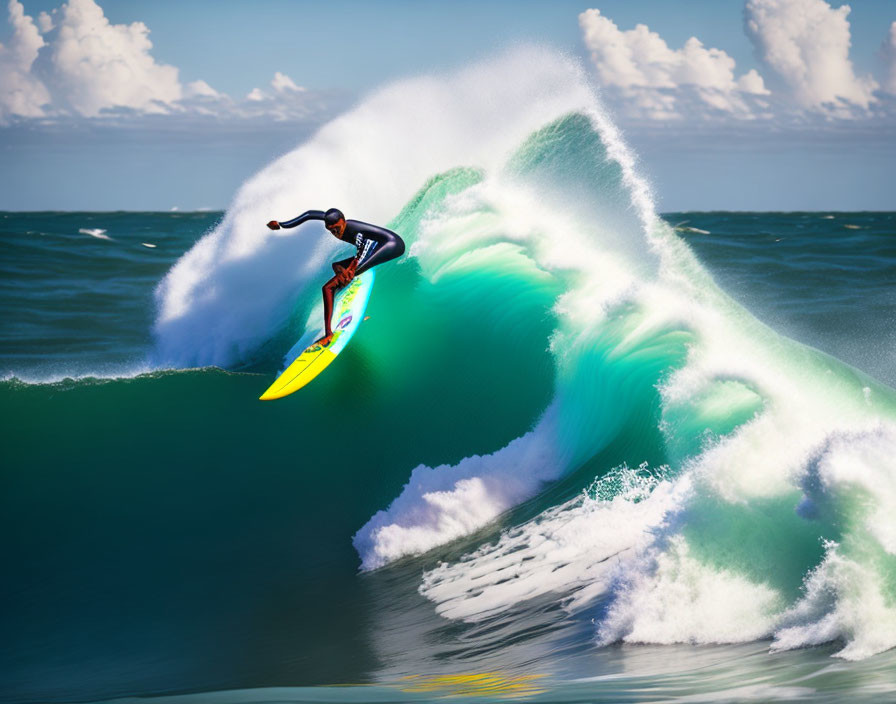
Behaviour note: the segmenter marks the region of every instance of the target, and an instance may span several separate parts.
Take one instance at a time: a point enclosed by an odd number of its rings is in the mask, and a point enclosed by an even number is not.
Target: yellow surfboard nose
[[[259,398],[266,401],[278,399],[288,395],[303,387],[317,376],[338,356],[327,348],[316,345],[312,345],[297,358]],[[336,342],[335,337],[331,345]]]
[[[268,401],[285,397],[306,385],[320,374],[338,355],[346,346],[363,319],[375,276],[373,271],[368,271],[353,280],[336,301],[334,319],[334,334],[328,346],[313,344],[300,353],[297,357],[258,399]]]

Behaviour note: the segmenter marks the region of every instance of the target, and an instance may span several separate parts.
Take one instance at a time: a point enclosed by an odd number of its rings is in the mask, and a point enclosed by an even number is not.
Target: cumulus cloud
[[[26,14],[20,0],[8,0],[8,16],[13,35],[7,46],[0,45],[0,124],[8,124],[12,119],[59,117],[107,118],[118,116],[153,115],[210,116],[221,119],[267,118],[279,121],[304,118],[322,107],[320,98],[310,94],[285,73],[275,72],[270,93],[255,88],[244,100],[234,100],[200,79],[182,85],[177,67],[158,62],[153,56],[149,29],[144,23],[112,24],[95,0],[70,0],[51,13],[41,12],[36,22]]]
[[[182,89],[176,67],[157,63],[150,53],[152,47],[147,26],[141,22],[124,25],[112,25],[94,0],[71,0],[61,7],[56,39],[49,46],[55,97],[61,104],[84,116],[96,116],[104,109],[112,107],[132,108],[143,112],[167,112],[170,104],[182,98]]]
[[[277,71],[269,84],[271,90],[266,90],[256,87],[246,95],[245,103],[238,109],[245,117],[257,117],[262,114],[266,114],[275,121],[282,121],[306,117],[324,107],[318,100],[309,99],[305,88],[296,84],[288,75]]]
[[[896,21],[891,27],[880,53],[886,67],[882,86],[869,75],[857,75],[849,56],[851,37],[848,4],[835,9],[824,0],[745,0],[743,27],[754,48],[761,69],[738,73],[734,59],[722,49],[706,47],[697,37],[690,37],[681,48],[672,49],[660,35],[643,24],[624,31],[594,8],[580,14],[579,23],[605,97],[627,116],[651,120],[689,118],[743,121],[777,118],[800,123],[815,119],[888,118],[896,107],[893,97],[885,97],[883,91],[896,95]]]
[[[735,60],[722,49],[708,48],[696,37],[690,37],[680,49],[672,49],[659,34],[640,23],[631,30],[620,30],[614,22],[595,9],[589,9],[579,15],[579,25],[602,86],[624,99],[623,104],[636,114],[650,118],[675,118],[684,116],[696,102],[703,109],[745,115],[752,113],[753,105],[748,98],[767,94],[762,77],[754,70],[735,78]]]
[[[54,29],[54,24],[51,16],[47,12],[43,11],[38,15],[38,26],[40,27],[40,31],[44,34]]]
[[[32,75],[32,67],[45,43],[32,18],[24,14],[24,6],[16,0],[10,0],[8,4],[9,22],[13,29],[13,34],[8,46],[0,45],[0,122],[12,115],[19,115],[27,117],[38,117],[44,115],[44,106],[51,101],[50,95],[43,82]]]
[[[224,96],[202,80],[198,80],[187,84],[185,91],[185,97],[192,98],[207,98],[218,99]]]
[[[850,25],[847,18],[850,12],[848,4],[835,9],[823,0],[747,0],[745,11],[745,27],[759,58],[784,86],[798,106],[809,109],[836,109],[851,104],[866,109],[876,100],[872,92],[879,86],[870,76],[856,77],[849,55],[851,40]]]
[[[278,99],[294,94],[306,92],[306,89],[298,85],[286,74],[279,72],[275,72],[274,76],[269,85],[273,90],[273,94],[268,93],[258,87],[254,88],[246,96],[248,100],[256,102],[270,100],[274,97]]]
[[[275,91],[279,93],[290,92],[302,92],[306,90],[302,87],[297,85],[289,76],[276,71],[271,84]]]

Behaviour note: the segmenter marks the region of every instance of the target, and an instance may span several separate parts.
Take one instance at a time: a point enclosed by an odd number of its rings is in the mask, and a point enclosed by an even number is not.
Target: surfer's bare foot
[[[334,333],[330,333],[317,340],[315,344],[325,347],[329,345],[332,340]]]

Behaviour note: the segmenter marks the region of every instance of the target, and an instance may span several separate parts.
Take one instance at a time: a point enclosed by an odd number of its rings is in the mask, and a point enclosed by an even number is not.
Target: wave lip
[[[537,72],[524,79],[534,84],[545,79],[567,95],[560,101],[542,84],[534,94],[550,94],[540,121],[509,151],[503,135],[480,131],[476,138],[493,140],[490,162],[479,163],[481,176],[459,190],[433,202],[408,225],[414,241],[410,250],[425,277],[437,287],[459,292],[460,286],[445,281],[466,274],[467,288],[478,287],[472,276],[489,276],[489,284],[526,278],[530,290],[542,292],[559,322],[549,342],[558,377],[554,401],[530,432],[490,455],[468,457],[454,466],[416,467],[399,497],[384,511],[378,512],[353,538],[365,569],[377,568],[403,556],[419,554],[481,528],[506,511],[538,493],[548,482],[563,476],[612,440],[629,415],[637,415],[656,380],[653,368],[638,371],[631,359],[653,345],[657,355],[681,353],[680,340],[665,342],[667,327],[644,324],[638,313],[643,278],[655,276],[661,264],[650,238],[656,220],[648,187],[634,172],[634,160],[575,65],[552,62],[553,74]],[[497,86],[507,81],[506,62],[483,67],[482,76]],[[533,103],[528,92],[520,105],[507,104],[508,117]],[[620,397],[613,393],[626,386],[637,391],[614,408]],[[601,329],[615,311],[624,322]],[[572,167],[564,155],[580,155]],[[502,306],[513,306],[513,300],[502,300]],[[594,384],[594,374],[604,379]]]

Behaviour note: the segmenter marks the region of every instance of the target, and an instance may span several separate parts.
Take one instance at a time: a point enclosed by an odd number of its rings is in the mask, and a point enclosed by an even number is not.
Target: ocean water
[[[0,408],[3,414],[0,513],[5,570],[0,585],[0,702],[85,702],[147,697],[159,702],[424,701],[446,696],[561,701],[884,701],[896,691],[896,213],[675,213],[659,215],[635,157],[576,66],[550,52],[525,49],[450,76],[400,82],[379,91],[246,182],[223,213],[0,213]],[[319,288],[343,248],[316,225],[271,233],[263,223],[331,205],[401,233],[409,254],[380,268],[365,322],[342,356],[307,388],[279,402],[258,402],[296,338],[320,324]]]

